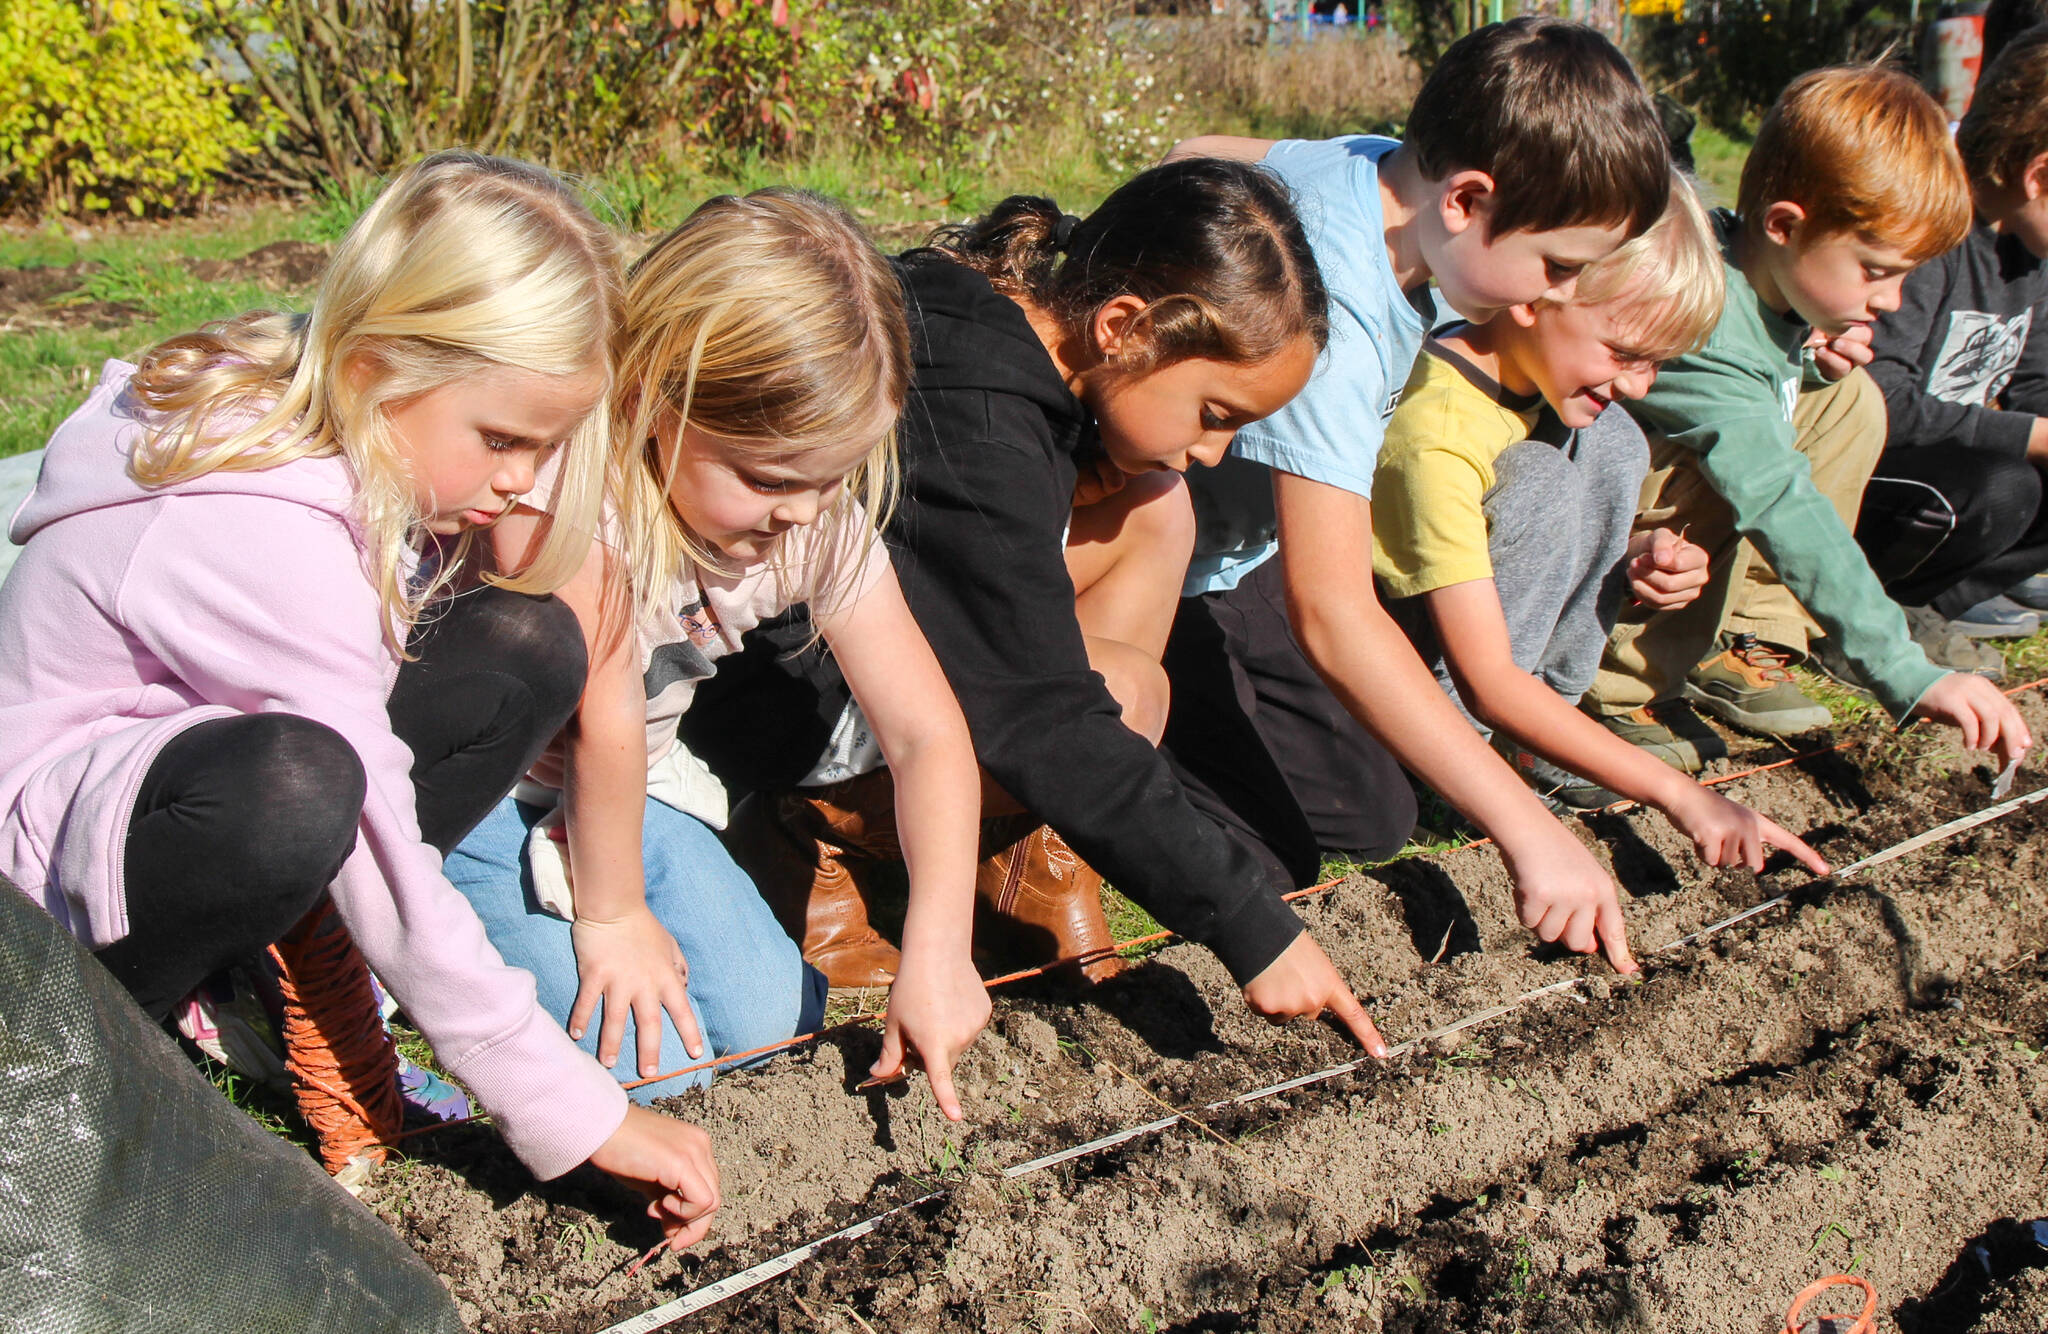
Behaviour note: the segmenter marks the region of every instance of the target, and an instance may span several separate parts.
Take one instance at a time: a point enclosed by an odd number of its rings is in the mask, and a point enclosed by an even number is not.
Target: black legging
[[[1885,451],[1865,492],[1855,534],[1889,595],[1904,605],[1927,605],[1952,618],[2048,568],[2048,516],[2041,471],[2027,460],[1982,450],[1926,447]]]
[[[184,731],[164,747],[146,774],[133,809],[124,856],[129,935],[96,953],[149,1015],[158,1019],[209,974],[276,941],[316,903],[353,849],[367,784],[362,766],[350,745],[329,727],[291,714],[255,714],[209,721]],[[576,708],[587,670],[584,640],[575,614],[559,601],[485,588],[439,602],[413,634],[388,704],[393,732],[413,750],[415,799],[423,839],[446,855],[531,766]]]

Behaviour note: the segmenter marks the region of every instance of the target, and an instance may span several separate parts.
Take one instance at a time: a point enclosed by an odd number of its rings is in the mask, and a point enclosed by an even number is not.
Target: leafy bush
[[[1787,84],[1801,73],[1824,65],[1874,59],[1892,50],[1910,54],[1907,29],[1867,0],[1778,0],[1723,0],[1713,9],[1688,5],[1683,19],[1663,16],[1640,21],[1633,34],[1634,55],[1652,87],[1665,87],[1723,133],[1740,134],[1773,103]]]
[[[259,148],[265,126],[261,115],[252,124],[237,115],[233,90],[209,64],[181,6],[171,0],[113,0],[88,6],[76,0],[9,0],[0,7],[0,199],[49,211],[106,210],[119,202],[135,213],[172,207],[209,192],[230,161]]]

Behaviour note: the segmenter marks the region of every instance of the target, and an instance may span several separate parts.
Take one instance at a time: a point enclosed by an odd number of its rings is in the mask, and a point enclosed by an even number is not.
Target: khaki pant
[[[1653,437],[1651,463],[1634,526],[1638,533],[1660,527],[1684,528],[1686,539],[1709,551],[1710,579],[1693,604],[1615,629],[1587,703],[1592,712],[1612,715],[1678,696],[1691,669],[1710,654],[1722,629],[1753,633],[1760,639],[1803,656],[1819,628],[1752,545],[1735,532],[1733,511],[1698,469],[1696,452]],[[1882,394],[1866,371],[1859,369],[1836,384],[1802,391],[1794,415],[1795,447],[1808,458],[1815,486],[1853,531],[1861,499],[1886,439],[1887,421]]]

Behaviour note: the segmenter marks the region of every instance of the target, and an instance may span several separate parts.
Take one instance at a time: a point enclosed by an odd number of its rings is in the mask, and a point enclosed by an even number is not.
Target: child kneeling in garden
[[[1693,347],[1711,331],[1722,306],[1719,258],[1708,220],[1685,180],[1675,177],[1667,210],[1651,229],[1583,270],[1572,299],[1511,307],[1485,324],[1456,326],[1426,344],[1388,426],[1373,482],[1375,572],[1395,613],[1456,699],[1537,790],[1572,806],[1600,806],[1626,796],[1660,808],[1690,837],[1710,864],[1761,867],[1766,846],[1790,849],[1819,874],[1827,867],[1799,838],[1619,740],[1574,707],[1593,677],[1626,589],[1649,608],[1684,605],[1705,581],[1706,554],[1666,528],[1630,536],[1636,503],[1649,460],[1645,437],[1615,400],[1640,398],[1655,378],[1657,362]]]

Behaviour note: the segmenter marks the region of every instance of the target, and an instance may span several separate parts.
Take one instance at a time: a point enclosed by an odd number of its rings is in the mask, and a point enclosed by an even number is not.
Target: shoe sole
[[[1683,691],[1684,699],[1730,724],[1746,730],[1776,737],[1794,736],[1829,726],[1833,720],[1831,712],[1825,706],[1816,705],[1806,710],[1779,711],[1772,713],[1754,713],[1732,702],[1688,682]]]
[[[2039,622],[2029,626],[1989,625],[1969,622],[1955,621],[1950,623],[1950,628],[1973,639],[2023,639],[2032,637],[2040,628]]]

